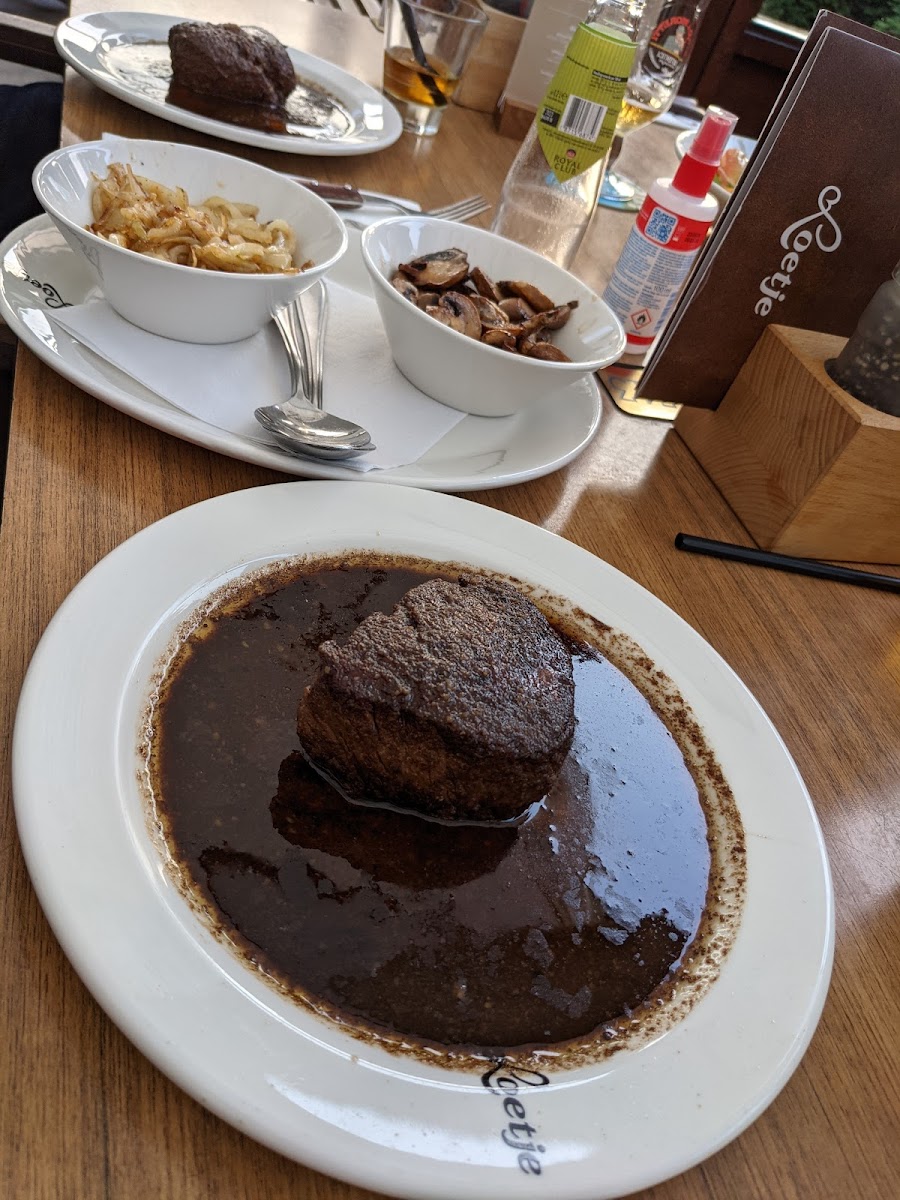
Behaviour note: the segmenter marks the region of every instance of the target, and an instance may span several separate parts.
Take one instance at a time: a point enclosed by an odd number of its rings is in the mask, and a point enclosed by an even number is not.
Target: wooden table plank
[[[900,890],[900,738],[900,626],[896,597],[676,553],[670,542],[679,529],[734,541],[746,535],[679,438],[661,423],[628,419],[607,408],[598,439],[574,465],[544,480],[470,497],[543,526],[591,550],[647,586],[703,634],[746,681],[775,722],[811,789],[831,855],[837,901],[837,954],[832,991],[818,1032],[800,1068],[776,1102],[742,1137],[700,1167],[643,1194],[645,1200],[884,1200],[900,1195],[897,1136],[900,1131]],[[0,1195],[16,1200],[130,1200],[142,1196],[182,1200],[359,1200],[372,1194],[325,1178],[264,1149],[200,1108],[147,1062],[115,1028],[81,985],[49,930],[28,882],[15,833],[8,784],[9,734],[23,672],[42,630],[70,588],[104,553],[152,521],[207,497],[284,478],[170,438],[82,394],[23,351],[19,357],[0,554],[6,604],[0,643],[0,754],[4,765],[0,818]],[[498,138],[482,115],[452,108],[438,137],[421,143],[405,135],[395,148],[373,157],[324,160],[246,152],[270,165],[407,193],[429,205],[480,190],[494,201],[515,146]],[[283,39],[312,47],[377,83],[381,42],[369,22],[316,6],[274,0],[258,13]],[[103,130],[218,144],[133,110],[70,76],[65,113],[67,138],[95,137]],[[578,260],[579,272],[596,283],[609,272],[630,219],[603,213]],[[621,166],[647,177],[674,163],[669,132],[651,127],[627,142]],[[248,7],[233,0],[176,3],[168,10],[247,21]]]

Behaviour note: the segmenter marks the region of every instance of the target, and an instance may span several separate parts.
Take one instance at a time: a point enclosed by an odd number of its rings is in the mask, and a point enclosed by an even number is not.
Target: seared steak
[[[548,792],[569,750],[574,728],[574,687],[570,654],[538,608],[512,586],[479,577],[462,577],[455,583],[435,579],[409,590],[390,615],[375,613],[361,623],[343,646],[328,641],[319,648],[321,668],[299,705],[298,730],[306,756],[351,798],[389,804],[446,820],[491,821],[514,819]]]
[[[261,29],[203,22],[185,22],[172,26],[168,36],[172,65],[172,81],[168,98],[171,102],[220,119],[264,129],[285,127],[285,101],[296,85],[295,72],[286,48],[272,35]]]

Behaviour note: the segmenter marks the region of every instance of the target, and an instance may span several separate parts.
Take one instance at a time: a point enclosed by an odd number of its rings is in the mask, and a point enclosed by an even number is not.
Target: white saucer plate
[[[343,107],[351,126],[340,134],[311,128],[307,135],[268,133],[203,116],[165,101],[169,75],[162,73],[168,60],[167,48],[160,63],[152,61],[144,66],[130,61],[130,47],[151,46],[167,47],[168,31],[172,26],[192,19],[152,13],[113,11],[72,16],[58,24],[54,39],[60,56],[90,82],[131,105],[184,127],[246,145],[289,153],[322,156],[351,156],[372,153],[392,145],[402,133],[402,120],[393,105],[377,91],[331,63],[300,50],[287,47],[298,79],[327,93]]]
[[[357,1185],[413,1200],[609,1200],[658,1183],[711,1155],[752,1122],[785,1084],[806,1049],[825,1000],[833,949],[833,898],[821,833],[803,782],[777,733],[754,698],[716,652],[674,612],[620,572],[565,540],[511,516],[455,497],[388,486],[363,492],[357,483],[286,483],[224,495],[173,514],[130,539],[99,563],[66,599],[39,643],[23,689],[14,734],[13,787],[18,827],[32,879],[54,931],[90,990],[120,1028],[161,1070],[223,1119],[283,1154]],[[247,569],[294,554],[340,553],[355,547],[494,568],[558,595],[633,637],[674,681],[698,718],[732,787],[746,831],[748,877],[742,923],[718,978],[684,1018],[638,1050],[625,1049],[593,1066],[546,1072],[546,1082],[520,1078],[513,1116],[523,1107],[540,1149],[541,1174],[527,1174],[506,1139],[511,1091],[491,1090],[478,1074],[453,1071],[360,1042],[271,989],[203,925],[170,879],[151,834],[137,778],[142,717],[155,669],[179,627],[205,596]]]
[[[55,309],[101,296],[87,264],[71,250],[48,216],[40,216],[20,226],[0,246],[0,313],[19,338],[53,370],[89,394],[131,416],[179,438],[244,461],[306,478],[360,480],[370,483],[396,483],[434,490],[458,492],[496,488],[530,480],[554,472],[578,456],[595,436],[601,419],[601,398],[593,375],[568,389],[566,406],[535,405],[507,419],[468,416],[413,465],[361,474],[336,464],[298,458],[209,424],[178,409],[90,351],[49,320]],[[350,248],[331,276],[339,282],[371,297],[371,284],[360,259],[358,235],[351,230]]]

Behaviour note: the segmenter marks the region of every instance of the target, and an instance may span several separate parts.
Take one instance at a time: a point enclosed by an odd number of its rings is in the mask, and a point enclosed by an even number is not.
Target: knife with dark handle
[[[336,184],[298,176],[290,177],[337,209],[357,209],[368,203],[382,203],[394,206],[402,211],[414,213],[421,211],[419,206],[413,202],[389,195],[352,187],[348,184]]]
[[[362,207],[364,203],[364,199],[360,192],[348,184],[334,184],[297,176],[291,176],[294,180],[336,208],[356,209]]]

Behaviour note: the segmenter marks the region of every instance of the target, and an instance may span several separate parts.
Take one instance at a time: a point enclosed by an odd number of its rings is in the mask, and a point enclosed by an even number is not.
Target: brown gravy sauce
[[[241,956],[301,1002],[344,1023],[357,1035],[490,1056],[549,1047],[561,1053],[609,1052],[638,1029],[648,1033],[678,1016],[713,979],[739,921],[743,882],[743,835],[730,792],[684,702],[634,643],[558,600],[532,594],[571,648],[576,682],[577,735],[556,786],[532,819],[520,827],[451,827],[399,812],[350,803],[310,769],[299,750],[295,722],[298,699],[317,666],[317,646],[328,638],[344,639],[369,612],[388,611],[409,588],[435,575],[452,576],[462,568],[366,555],[353,559],[285,563],[231,589],[188,632],[165,669],[150,716],[149,773],[157,817],[182,883]]]
[[[317,84],[297,77],[297,85],[284,104],[287,117],[286,127],[273,131],[304,138],[315,136],[318,140],[342,138],[355,131],[356,123],[350,111],[333,95]],[[126,42],[104,48],[103,63],[109,71],[138,94],[162,103],[170,102],[169,92],[172,74],[170,52],[167,44],[154,42],[136,43]],[[227,102],[223,101],[218,113],[211,107],[206,109],[200,97],[189,105],[176,105],[228,123]],[[195,202],[204,198],[190,197]]]

